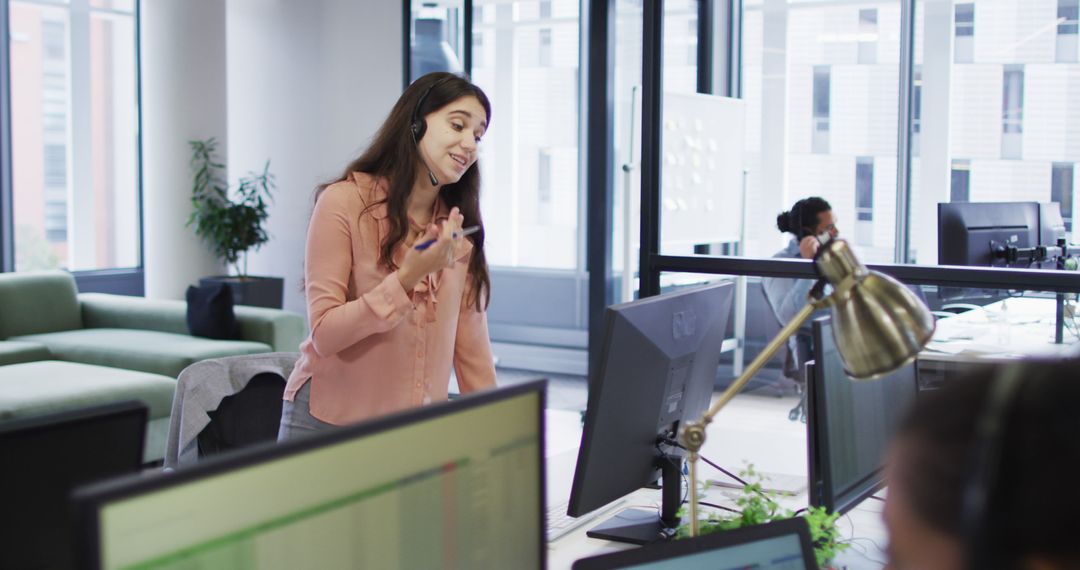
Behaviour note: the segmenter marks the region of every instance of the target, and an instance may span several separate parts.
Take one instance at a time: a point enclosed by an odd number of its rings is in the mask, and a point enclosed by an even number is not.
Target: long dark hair
[[[491,106],[486,94],[477,86],[462,76],[445,72],[434,72],[422,76],[406,88],[393,107],[367,149],[347,166],[340,177],[317,188],[315,200],[328,185],[348,179],[353,172],[362,172],[389,182],[386,200],[368,205],[368,209],[385,202],[388,210],[389,231],[380,245],[379,263],[391,271],[398,269],[393,260],[393,253],[406,238],[409,230],[407,203],[421,158],[411,130],[414,115],[422,120],[429,114],[463,97],[474,96],[486,112],[488,126],[491,122]],[[480,168],[477,160],[456,183],[442,185],[439,195],[449,208],[458,207],[466,226],[477,225],[482,229],[467,237],[473,245],[468,271],[472,297],[468,300],[478,311],[490,301],[490,280],[484,250],[485,233],[480,211]]]
[[[970,567],[973,556],[996,561],[993,567],[1018,568],[1026,557],[1042,557],[1075,569],[1080,563],[1080,546],[1075,539],[1075,514],[1080,505],[1076,492],[1055,493],[1080,461],[1080,418],[1074,409],[1080,398],[1080,384],[1076,377],[1080,361],[1075,360],[1031,361],[1006,365],[1022,367],[1008,372],[1000,367],[987,367],[947,383],[942,389],[922,394],[899,429],[897,439],[903,443],[895,471],[913,512],[926,524],[959,541],[966,541]],[[1006,381],[1006,374],[1019,374],[1022,382],[1003,405],[996,407],[990,403],[997,384]],[[979,431],[992,414],[997,417],[998,432],[991,442]],[[981,513],[966,512],[969,493],[981,491]],[[992,443],[997,454],[982,452]]]

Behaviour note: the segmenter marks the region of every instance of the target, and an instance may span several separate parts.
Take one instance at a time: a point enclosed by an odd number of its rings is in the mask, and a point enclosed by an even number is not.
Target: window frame
[[[135,2],[131,13],[134,28],[135,138],[135,158],[136,174],[135,178],[136,216],[138,244],[137,266],[129,267],[103,268],[94,270],[68,271],[74,276],[79,292],[98,292],[137,296],[145,295],[144,196],[142,133],[143,129],[141,69],[141,2]],[[0,125],[0,243],[0,272],[15,272],[14,218],[11,155],[12,149],[10,111],[10,35],[9,22],[10,0],[0,0],[0,25],[3,35],[0,47]],[[89,7],[89,0],[82,0],[90,12],[103,11]],[[47,5],[52,3],[27,0],[31,3]]]
[[[1080,274],[1072,272],[908,264],[908,235],[910,220],[910,172],[912,160],[911,136],[913,113],[915,0],[901,0],[901,30],[898,167],[897,180],[897,242],[894,263],[867,265],[871,269],[880,271],[909,284],[983,288],[1022,289],[1062,292],[1080,291]],[[659,152],[661,143],[659,86],[649,82],[650,75],[646,74],[643,87],[640,273],[640,298],[660,294],[660,275],[665,272],[716,275],[737,275],[817,279],[816,271],[811,261],[721,256],[673,256],[660,254],[658,235],[661,214],[654,206],[660,199]],[[643,38],[643,58],[646,72],[662,44],[663,11],[645,9],[646,33]],[[740,56],[735,65],[741,69],[741,47],[729,42],[728,50]],[[741,9],[732,11],[739,20],[731,24],[741,30]],[[657,59],[652,77],[658,77],[662,70]],[[729,41],[736,41],[741,32],[729,34]]]

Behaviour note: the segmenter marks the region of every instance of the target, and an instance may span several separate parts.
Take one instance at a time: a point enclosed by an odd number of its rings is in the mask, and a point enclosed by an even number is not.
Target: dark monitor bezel
[[[470,409],[529,394],[537,394],[539,440],[538,444],[539,488],[536,504],[541,519],[537,536],[539,568],[545,568],[547,557],[546,524],[545,413],[547,379],[462,396],[453,400],[404,411],[300,439],[281,443],[269,442],[210,457],[190,467],[148,477],[127,477],[79,488],[74,495],[74,508],[81,532],[75,537],[80,568],[95,570],[101,569],[100,532],[98,512],[106,503],[208,478],[235,469],[251,467],[404,426],[466,411]]]
[[[614,349],[612,338],[620,311],[648,303],[669,302],[674,295],[689,295],[700,294],[707,290],[724,290],[723,294],[729,295],[728,315],[722,326],[726,329],[734,301],[734,284],[731,280],[645,298],[610,306],[605,310],[604,327],[604,342],[601,348],[599,371],[596,378],[589,379],[589,398],[583,422],[583,432],[566,512],[571,516],[581,516],[647,485],[660,477],[661,470],[658,466],[653,468],[654,478],[650,481],[642,481],[641,486],[629,490],[613,498],[606,503],[597,505],[586,496],[585,473],[589,472],[590,459],[587,450],[603,442],[597,442],[595,432],[587,428],[599,421],[601,401],[606,391],[619,391],[619,386],[604,386],[604,379],[608,373],[609,360]],[[686,454],[680,449],[664,447],[671,457],[681,457]],[[659,400],[656,404],[658,411],[662,404]],[[714,386],[715,374],[709,386]],[[709,406],[707,397],[703,407]],[[715,364],[719,367],[719,360]],[[595,466],[590,470],[596,470]]]
[[[104,417],[118,415],[134,414],[141,415],[144,425],[148,414],[146,405],[138,401],[130,400],[126,401],[81,407],[77,409],[37,415],[0,422],[0,438],[11,436],[50,431],[59,428],[65,428],[73,424],[78,424],[98,420]],[[141,438],[145,446],[145,429]]]
[[[611,570],[658,561],[665,560],[787,535],[796,534],[800,543],[805,567],[809,569],[817,568],[816,559],[810,538],[808,526],[804,518],[795,517],[789,519],[758,525],[714,533],[698,537],[653,544],[645,547],[611,553],[577,560],[572,566],[572,570]]]
[[[812,322],[815,359],[807,364],[807,404],[808,484],[808,501],[810,505],[823,507],[830,513],[844,514],[880,490],[885,487],[883,464],[838,492],[830,483],[833,478],[831,463],[827,460],[831,452],[825,419],[828,415],[828,406],[822,392],[825,388],[825,368],[817,359],[817,350],[824,345],[825,325],[831,325],[831,318],[823,317]],[[916,398],[918,391],[918,379],[914,368],[912,374],[912,391]],[[915,367],[912,362],[906,367]]]
[[[135,435],[136,443],[133,447],[135,451],[129,474],[136,474],[143,465],[148,407],[140,401],[128,400],[118,402],[94,405],[68,410],[16,419],[0,423],[0,449],[4,448],[4,442],[23,437],[36,437],[59,431],[71,433],[82,433],[82,427],[104,421],[118,421],[131,422],[140,428]],[[66,547],[71,549],[73,557],[81,539],[75,528],[70,528],[70,540]],[[9,489],[8,492],[26,492],[25,489]],[[67,467],[73,471],[78,471],[78,464]],[[22,466],[18,469],[31,469],[34,462],[27,466]],[[75,492],[80,486],[68,490],[69,493]],[[17,458],[5,457],[5,461]]]

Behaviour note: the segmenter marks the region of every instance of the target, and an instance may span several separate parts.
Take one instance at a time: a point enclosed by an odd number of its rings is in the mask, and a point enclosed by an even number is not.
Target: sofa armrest
[[[189,334],[186,322],[186,302],[175,300],[154,300],[138,297],[97,293],[80,293],[78,296],[81,307],[84,328],[112,328],[150,330],[180,334]]]
[[[300,314],[284,310],[242,305],[236,305],[234,311],[240,327],[242,340],[261,342],[270,345],[275,352],[297,352],[306,335],[306,327],[304,318]]]
[[[93,293],[83,293],[79,295],[84,328],[119,328],[149,330],[189,335],[186,319],[186,302],[175,300],[152,300],[138,297]],[[306,333],[303,315],[283,310],[239,305],[233,308],[241,330],[241,340],[261,342],[271,346],[274,351],[296,352]]]

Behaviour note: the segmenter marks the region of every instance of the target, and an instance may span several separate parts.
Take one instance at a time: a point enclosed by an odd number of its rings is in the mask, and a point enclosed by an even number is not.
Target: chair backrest
[[[0,340],[14,336],[45,333],[83,328],[75,280],[69,272],[58,271],[0,273],[0,311],[4,312],[0,323]]]
[[[209,411],[210,423],[198,434],[198,448],[200,458],[253,444],[276,440],[281,416],[282,402],[286,381],[280,374],[265,372],[254,376],[240,392],[223,398],[216,411]]]

